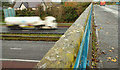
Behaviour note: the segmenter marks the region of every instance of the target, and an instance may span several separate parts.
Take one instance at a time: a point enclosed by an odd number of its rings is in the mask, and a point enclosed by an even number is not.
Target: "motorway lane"
[[[98,60],[99,58],[100,62],[98,62],[98,68],[118,68],[118,14],[116,18],[116,13],[112,13],[116,10],[111,8],[113,8],[115,7],[109,8],[108,5],[106,9],[106,6],[104,7],[96,5],[94,5],[94,20],[95,24],[99,27],[97,27],[98,33],[95,34],[98,34],[99,50],[98,54],[102,52],[105,52],[105,54],[103,54],[99,55]],[[117,62],[108,61],[107,57],[111,57],[113,60],[113,58],[117,59]],[[109,52],[109,50],[112,50],[112,52]],[[115,9],[116,7],[117,7],[116,5]],[[112,49],[113,48],[115,49]]]
[[[38,60],[38,61],[42,59],[43,57],[48,51],[50,49],[54,46],[55,42],[51,42],[39,41],[2,41],[2,58],[5,59],[15,59],[30,60]]]
[[[23,30],[11,30],[9,29],[5,26],[0,26],[0,33],[3,33],[1,32],[6,33],[65,33],[68,28],[69,27],[60,27],[56,30],[41,30],[29,29],[25,30],[27,29]]]
[[[0,61],[2,61],[2,68],[7,68],[7,70],[9,70],[11,68],[15,70],[17,70],[21,68],[27,70],[32,70],[35,65],[39,62],[40,62],[40,61],[43,57],[49,50],[50,49],[54,46],[55,42],[39,41],[2,41],[2,46],[0,48],[2,48],[2,60],[0,57]]]

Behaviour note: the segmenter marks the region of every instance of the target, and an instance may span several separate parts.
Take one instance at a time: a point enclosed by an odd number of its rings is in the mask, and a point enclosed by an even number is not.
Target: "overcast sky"
[[[110,0],[99,0],[102,1],[112,1]],[[93,0],[96,1],[100,1],[98,0]]]
[[[82,2],[82,1],[86,1],[87,2],[87,1],[92,1],[92,0],[72,0],[72,1],[78,1],[79,2],[81,1]],[[52,0],[52,2],[61,2],[61,0]],[[100,0],[100,1],[117,1],[117,0]],[[93,0],[93,1],[99,1],[99,0]],[[31,1],[35,1],[35,0],[31,0]],[[71,0],[67,0],[67,1],[71,1]],[[11,0],[13,2],[14,0]],[[28,0],[29,2],[30,0]],[[36,0],[39,1],[39,0]],[[27,1],[27,0],[26,0]]]
[[[116,2],[120,0],[99,0],[102,1],[109,1]],[[93,0],[96,1],[100,1],[98,0]]]
[[[54,3],[54,1],[57,2],[61,2],[61,0],[52,0]]]

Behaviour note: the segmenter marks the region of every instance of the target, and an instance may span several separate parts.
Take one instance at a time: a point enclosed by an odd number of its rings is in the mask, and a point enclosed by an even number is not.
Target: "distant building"
[[[15,10],[19,10],[28,9],[37,10],[39,6],[43,6],[43,10],[45,11],[46,9],[52,6],[52,3],[50,2],[46,2],[43,0],[40,1],[42,2],[16,2],[14,6]]]

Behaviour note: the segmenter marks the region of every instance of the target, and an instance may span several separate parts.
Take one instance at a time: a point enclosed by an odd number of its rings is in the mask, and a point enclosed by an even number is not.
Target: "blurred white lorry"
[[[51,16],[47,16],[47,18],[46,16],[44,21],[39,18],[41,17],[6,17],[5,20],[7,27],[11,29],[20,29],[29,28],[42,29],[57,29],[57,23],[55,22],[56,20],[56,18]]]

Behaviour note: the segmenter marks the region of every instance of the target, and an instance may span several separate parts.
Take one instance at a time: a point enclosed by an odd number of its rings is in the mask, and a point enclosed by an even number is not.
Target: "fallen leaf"
[[[109,52],[112,52],[112,50],[109,50]]]
[[[100,27],[100,29],[103,29],[103,27]]]
[[[103,51],[100,53],[105,54],[105,52]]]
[[[109,32],[106,32],[106,34],[109,34]]]
[[[92,66],[94,66],[94,63],[92,61]]]
[[[100,29],[96,29],[99,31],[100,31]]]
[[[98,42],[94,42],[97,44],[98,44]]]
[[[93,58],[92,57],[92,61],[95,61],[97,59]]]
[[[95,44],[98,46],[100,44]]]
[[[99,62],[99,60],[96,60],[96,62]]]
[[[108,61],[109,60],[113,59],[111,57],[107,57]]]
[[[114,50],[113,46],[111,49]]]
[[[101,63],[104,61],[100,60]]]
[[[115,59],[111,59],[112,62],[116,62],[118,60],[114,58]]]
[[[106,23],[109,24],[109,22]]]
[[[97,54],[100,55],[101,55],[101,53]]]
[[[94,26],[97,27],[97,25]]]

